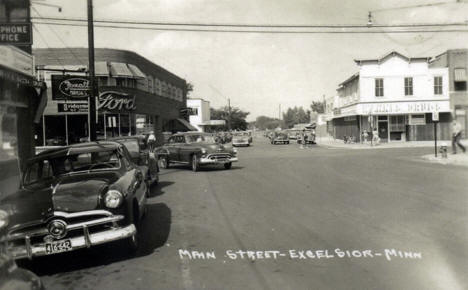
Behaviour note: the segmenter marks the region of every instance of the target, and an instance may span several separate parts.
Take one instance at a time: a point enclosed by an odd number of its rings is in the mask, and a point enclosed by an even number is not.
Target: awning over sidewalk
[[[180,118],[176,119],[177,123],[178,122],[189,131],[198,131],[197,128],[196,128],[189,123],[189,122],[184,119]]]
[[[164,124],[163,129],[165,131],[174,133],[178,132],[197,131],[199,131],[187,121],[186,120],[181,118],[176,118],[178,119],[173,119]]]

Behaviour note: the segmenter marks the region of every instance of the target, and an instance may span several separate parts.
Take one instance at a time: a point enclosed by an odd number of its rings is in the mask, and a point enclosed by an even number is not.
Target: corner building
[[[181,112],[186,106],[187,85],[186,81],[136,53],[130,51],[101,48],[95,48],[95,72],[98,88],[98,100],[97,133],[98,139],[105,139],[110,137],[143,134],[151,131],[155,132],[158,142],[163,142],[163,132],[172,132],[193,130],[188,121],[181,116]],[[36,146],[65,145],[84,141],[89,138],[88,105],[86,100],[63,100],[55,98],[52,83],[52,75],[62,75],[85,76],[88,64],[88,48],[49,48],[32,50],[35,57],[38,77],[48,84],[48,100],[41,123],[36,129]],[[64,69],[77,72],[60,71]]]

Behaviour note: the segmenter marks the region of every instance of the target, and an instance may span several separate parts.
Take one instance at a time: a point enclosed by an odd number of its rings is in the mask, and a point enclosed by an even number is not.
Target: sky
[[[231,105],[249,112],[249,122],[261,115],[277,117],[289,107],[300,106],[309,109],[311,102],[336,95],[337,85],[359,70],[353,59],[376,58],[394,50],[410,57],[431,57],[453,48],[468,48],[468,32],[351,34],[270,34],[248,33],[192,32],[117,29],[95,27],[95,47],[123,49],[134,51],[193,84],[194,89],[190,96],[209,100],[212,107],[217,108],[227,105],[227,99],[231,99]],[[367,24],[368,12],[372,10],[373,24],[443,23],[450,22],[468,22],[468,0],[387,0],[383,1],[371,0],[197,0],[94,0],[94,18],[108,20],[213,23],[307,25]],[[87,47],[87,27],[58,26],[34,24],[34,47]],[[33,0],[37,3],[55,4],[62,6],[62,13],[54,8],[33,3],[32,16],[86,18],[87,0]]]

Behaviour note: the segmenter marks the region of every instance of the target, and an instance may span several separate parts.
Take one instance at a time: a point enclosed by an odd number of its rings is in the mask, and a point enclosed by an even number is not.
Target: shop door
[[[383,143],[388,141],[388,121],[379,121],[378,126],[379,133],[379,137]]]
[[[69,144],[73,144],[81,142],[86,142],[88,139],[88,116],[86,115],[69,115],[67,116],[68,120],[67,119],[68,127],[68,140]]]

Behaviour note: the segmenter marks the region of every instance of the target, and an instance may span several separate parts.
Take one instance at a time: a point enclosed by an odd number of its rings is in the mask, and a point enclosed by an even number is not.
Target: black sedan
[[[0,208],[10,214],[10,224],[3,242],[7,243],[8,251],[17,259],[56,254],[119,240],[133,252],[137,249],[138,243],[137,227],[145,212],[146,194],[149,187],[140,168],[134,163],[126,147],[120,143],[104,141],[72,145],[44,151],[29,161],[23,176],[21,187],[16,193],[8,196],[0,201]]]

